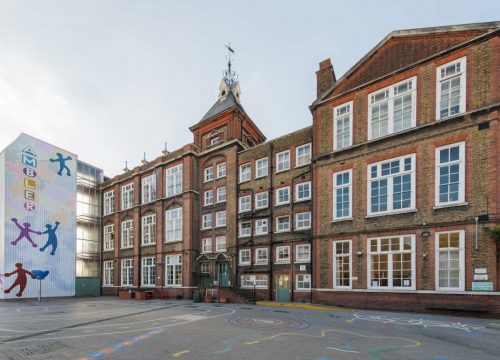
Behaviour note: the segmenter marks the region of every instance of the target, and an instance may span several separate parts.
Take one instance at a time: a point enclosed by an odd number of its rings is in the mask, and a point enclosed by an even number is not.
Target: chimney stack
[[[317,97],[319,98],[320,95],[335,84],[336,80],[335,74],[333,68],[330,58],[329,58],[319,63],[319,69],[316,73],[317,79]]]

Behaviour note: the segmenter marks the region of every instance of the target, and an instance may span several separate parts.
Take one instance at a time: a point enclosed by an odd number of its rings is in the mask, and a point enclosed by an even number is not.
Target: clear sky
[[[188,127],[196,123],[215,102],[227,55],[224,45],[230,41],[236,52],[234,67],[239,76],[242,93],[242,106],[269,139],[309,125],[313,122],[307,106],[315,99],[315,73],[321,60],[331,57],[338,78],[392,30],[500,20],[500,1],[441,0],[397,1],[335,1],[207,0],[203,1],[131,0],[0,0],[0,149],[8,145],[22,131],[78,154],[80,159],[104,169],[106,175],[113,176],[121,172],[127,159],[130,168],[139,164],[145,151],[148,160],[157,158],[167,141],[170,151],[193,141]]]

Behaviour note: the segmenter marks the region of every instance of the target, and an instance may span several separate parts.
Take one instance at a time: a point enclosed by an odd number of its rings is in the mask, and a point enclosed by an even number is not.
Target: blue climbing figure
[[[57,220],[55,223],[55,227],[53,227],[49,224],[46,224],[46,226],[47,230],[41,233],[44,234],[48,234],[48,238],[47,242],[43,247],[39,249],[42,253],[48,246],[52,246],[52,251],[51,249],[50,255],[55,255],[55,252],[57,248],[57,239],[56,232],[60,224]]]
[[[64,158],[62,154],[58,152],[57,154],[56,152],[57,157],[54,159],[49,159],[51,163],[52,162],[59,162],[59,170],[57,174],[62,177],[62,173],[64,169],[66,170],[66,174],[67,176],[71,176],[71,174],[70,170],[66,165],[66,161],[71,160],[72,160],[72,157],[70,156]]]

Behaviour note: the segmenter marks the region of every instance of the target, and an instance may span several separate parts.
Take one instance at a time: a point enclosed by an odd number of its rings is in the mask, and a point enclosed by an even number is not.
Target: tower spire
[[[235,52],[231,47],[231,43],[227,44],[229,45],[225,45],[228,51],[228,55],[227,59],[228,61],[227,66],[227,70],[225,70],[223,74],[223,78],[228,85],[231,85],[237,82],[237,76],[235,72],[231,70],[233,60],[232,56]]]

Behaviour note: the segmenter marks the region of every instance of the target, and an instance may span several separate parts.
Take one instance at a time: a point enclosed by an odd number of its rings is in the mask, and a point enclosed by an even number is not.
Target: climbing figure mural
[[[51,249],[50,255],[55,255],[55,252],[57,248],[57,239],[56,232],[60,224],[60,222],[56,221],[54,227],[51,226],[53,225],[47,224],[46,225],[47,230],[41,233],[42,234],[48,234],[48,239],[46,243],[43,247],[39,249],[42,253],[48,246],[52,246],[52,251]]]
[[[12,218],[11,221],[17,226],[20,231],[20,233],[17,239],[11,242],[12,245],[16,245],[19,241],[25,238],[31,243],[33,247],[37,247],[38,245],[34,243],[32,239],[31,238],[30,233],[34,233],[39,235],[43,234],[41,232],[37,231],[31,230],[31,224],[27,223],[22,224],[24,225],[19,224],[18,220],[16,218]]]
[[[12,275],[17,274],[17,278],[14,282],[8,289],[4,290],[4,293],[8,294],[9,293],[17,286],[19,286],[19,290],[16,295],[16,297],[21,297],[27,283],[27,275],[30,275],[32,279],[36,279],[36,277],[29,271],[24,269],[22,263],[16,263],[15,266],[17,269],[12,272],[3,274],[5,277],[9,277]]]
[[[56,155],[57,157],[54,159],[49,159],[51,163],[52,162],[59,162],[59,170],[57,174],[60,176],[62,176],[63,170],[66,170],[66,174],[67,176],[71,176],[71,174],[70,170],[66,165],[66,161],[71,160],[72,160],[72,157],[70,156],[64,158],[62,154],[58,152]]]

